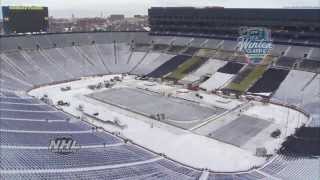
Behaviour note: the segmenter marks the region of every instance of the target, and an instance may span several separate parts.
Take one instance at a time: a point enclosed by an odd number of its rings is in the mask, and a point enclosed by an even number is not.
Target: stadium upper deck
[[[154,7],[149,10],[150,25],[153,33],[156,34],[181,34],[197,36],[198,35],[202,35],[220,37],[226,37],[233,38],[238,36],[239,27],[243,26],[256,27],[267,27],[271,29],[273,37],[275,40],[288,42],[289,38],[294,42],[301,42],[308,41],[319,44],[320,30],[320,9],[257,9],[210,7],[204,8],[182,7]]]

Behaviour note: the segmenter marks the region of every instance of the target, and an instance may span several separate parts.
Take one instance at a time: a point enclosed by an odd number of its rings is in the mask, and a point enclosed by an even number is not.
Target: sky
[[[130,16],[138,14],[146,15],[148,8],[155,6],[194,6],[198,7],[213,6],[222,6],[228,8],[272,8],[295,7],[320,7],[320,0],[0,0],[2,6],[9,5],[33,5],[48,6],[50,16],[59,17],[71,17],[72,13],[77,17],[96,17],[101,15],[106,16],[113,14],[125,14],[126,16]],[[1,11],[0,13],[0,17],[2,17]]]

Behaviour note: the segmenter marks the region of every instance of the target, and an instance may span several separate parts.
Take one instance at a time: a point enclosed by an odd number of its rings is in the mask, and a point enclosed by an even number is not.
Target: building
[[[149,10],[149,21],[153,34],[181,34],[190,35],[201,34],[213,36],[237,37],[238,35],[239,28],[243,26],[254,27],[267,27],[272,30],[273,38],[280,39],[291,39],[299,41],[317,41],[320,36],[320,9],[244,9],[234,8],[212,7],[201,8],[187,7],[154,7]]]
[[[109,20],[112,21],[121,21],[125,19],[125,16],[121,14],[112,14],[114,15],[110,15]]]

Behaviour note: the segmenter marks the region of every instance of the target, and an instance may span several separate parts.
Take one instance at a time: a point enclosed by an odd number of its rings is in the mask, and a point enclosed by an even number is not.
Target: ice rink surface
[[[200,121],[205,119],[209,117],[223,112],[225,110],[218,108],[211,108],[202,106],[196,103],[191,102],[181,99],[173,97],[168,97],[152,92],[139,89],[127,88],[116,88],[96,93],[90,94],[89,96],[97,100],[110,104],[117,105],[148,116],[153,115],[164,113],[167,119],[171,121],[182,122],[187,122]]]
[[[271,124],[271,122],[264,120],[248,116],[243,115],[238,118],[230,123],[217,130],[212,133],[211,133],[210,137],[214,137],[213,138],[221,141],[224,142],[235,145],[240,147],[250,140],[250,139],[254,137],[260,132]]]

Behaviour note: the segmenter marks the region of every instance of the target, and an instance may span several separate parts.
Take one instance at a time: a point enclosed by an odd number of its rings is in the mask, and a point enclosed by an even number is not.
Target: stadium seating
[[[207,58],[193,56],[193,57],[190,58],[182,64],[174,71],[165,78],[167,78],[173,80],[179,80],[183,78],[188,74],[196,70],[204,64],[207,60]]]
[[[58,68],[51,68],[55,66],[54,63],[49,60],[44,56],[41,53],[41,51],[29,51],[25,53],[31,58],[29,59],[35,62],[33,63],[38,65],[37,66],[42,69],[47,73],[49,77],[55,81],[60,81],[67,80],[67,79],[63,72]]]
[[[310,56],[310,59],[314,59],[314,60],[318,59],[319,61],[320,57],[320,48],[314,48],[313,47],[312,52]]]
[[[80,131],[78,130],[84,131],[91,130],[89,127],[80,122],[74,121],[76,122],[60,121],[23,121],[23,124],[21,121],[17,120],[8,119],[2,118],[1,120],[0,118],[1,127],[4,129],[17,130],[36,131]]]
[[[318,61],[312,60],[304,60],[300,63],[299,68],[302,70],[314,72],[318,73],[319,71],[320,65],[320,61],[316,60]]]
[[[273,45],[273,47],[271,51],[271,54],[276,56],[280,56],[285,55],[286,52],[289,47],[285,45],[280,45],[277,44]]]
[[[163,64],[168,61],[172,58],[174,57],[174,55],[170,55],[161,53],[149,53],[141,63],[141,64],[133,69],[131,73],[141,75],[149,74],[150,73]]]
[[[44,84],[51,81],[50,80],[49,77],[42,71],[29,62],[28,61],[25,57],[23,57],[22,53],[17,51],[15,52],[5,53],[5,54],[14,66],[19,68],[20,72],[21,70],[23,74],[28,77],[28,82],[29,82],[36,85]]]
[[[98,170],[71,172],[60,173],[56,172],[48,173],[28,173],[21,175],[22,174],[6,175],[1,175],[6,179],[10,180],[14,180],[23,178],[32,179],[43,179],[52,180],[56,179],[67,180],[90,179],[132,179],[136,180],[141,179],[148,179],[155,180],[172,179],[195,180],[200,176],[200,172],[196,171],[192,174],[187,174],[179,173],[182,171],[180,170],[177,172],[169,167],[164,166],[158,162],[153,162],[144,164],[125,167],[118,167]]]
[[[1,171],[14,170],[26,170],[26,173],[1,173],[1,178],[12,180],[21,179],[126,179],[199,179],[203,172],[180,164],[159,156],[132,144],[127,144],[121,139],[105,132],[98,132],[91,126],[38,101],[29,97],[21,97],[13,91],[26,91],[36,86],[98,74],[127,73],[159,78],[179,70],[181,65],[188,61],[190,56],[174,54],[182,52],[191,55],[203,54],[228,60],[235,60],[234,52],[223,52],[234,50],[237,41],[184,37],[162,36],[151,36],[143,32],[124,32],[100,33],[76,33],[37,35],[28,37],[0,37],[0,60],[1,64],[0,79],[0,114],[1,152],[0,165]],[[319,76],[315,75],[319,67],[319,48],[308,48],[276,44],[271,53],[276,56],[281,56],[276,65],[287,68],[292,67],[295,62],[299,63],[299,69],[311,72],[296,73],[291,76],[292,71],[280,69],[268,69],[263,75],[248,91],[253,93],[276,92],[272,100],[285,101],[285,95],[290,104],[300,104],[300,91],[304,91],[302,107],[314,118],[310,126],[319,127],[320,122],[318,109],[319,105],[317,97]],[[302,175],[307,180],[313,180],[313,177],[319,177],[318,169],[320,162],[319,158],[312,157],[308,155],[317,155],[318,141],[311,143],[295,138],[285,144],[287,154],[279,156],[261,168],[249,172],[237,173],[218,173],[210,172],[207,179],[244,180],[267,179],[272,176],[277,179],[292,180],[296,179],[297,174]],[[240,81],[244,79],[237,74],[245,76],[246,72],[242,71],[244,64],[210,59],[201,66],[190,66],[185,73],[182,80],[194,81],[199,79],[203,76],[213,76],[199,86],[209,91],[225,87],[235,77],[234,81]],[[67,136],[77,140],[84,148],[78,153],[63,156],[48,151],[47,147],[50,140],[59,137]],[[165,45],[156,51],[135,51],[129,48],[131,43],[142,44],[152,43],[156,45]],[[297,132],[297,137],[310,138],[318,137],[317,133],[313,134],[312,128],[308,127],[304,130]],[[165,52],[172,42],[175,46],[171,46],[171,55]],[[199,50],[200,46],[208,48],[209,53]],[[294,84],[295,88],[288,93],[286,89]],[[45,170],[49,172],[31,172],[38,169]],[[213,49],[220,47],[219,53]]]
[[[1,131],[1,144],[3,145],[16,146],[39,146],[46,147],[49,145],[49,141],[58,137],[72,137],[72,139],[77,141],[77,142],[83,146],[95,145],[99,145],[102,146],[105,144],[114,144],[119,142],[119,140],[109,135],[102,134],[96,134],[89,132],[90,130],[87,132],[80,133],[80,132],[73,133],[75,129],[77,126],[72,125],[72,126],[69,125],[70,129],[65,132],[69,132],[67,133],[59,133],[60,130],[55,133],[51,133],[51,132],[46,133],[46,130],[39,134],[39,133],[26,132],[22,131],[12,132]],[[78,131],[81,131],[81,128],[78,128]],[[23,123],[20,120],[20,124]]]
[[[237,41],[224,40],[224,41],[221,48],[226,51],[234,51],[235,50],[238,43],[237,42]]]
[[[107,165],[133,163],[131,162],[144,161],[153,158],[154,156],[145,151],[144,152],[129,145],[122,145],[118,146],[103,148],[83,148],[76,153],[67,156],[63,156],[49,151],[47,149],[43,150],[26,149],[22,150],[18,149],[2,149],[1,154],[2,154],[1,159],[2,166],[4,170],[17,169],[60,169],[74,167],[82,167]]]
[[[208,39],[200,38],[193,38],[192,42],[191,40],[191,45],[189,46],[194,47],[201,47],[205,45],[208,41]]]
[[[217,70],[226,64],[227,62],[211,59],[210,58],[207,62],[198,69],[195,71],[191,73],[184,78],[183,77],[183,81],[193,82],[200,79],[203,76],[207,75],[211,75],[217,72]]]
[[[177,46],[187,46],[189,42],[190,43],[192,40],[192,38],[182,37],[175,37],[174,41],[173,42],[174,45]]]
[[[296,60],[297,59],[293,58],[283,56],[279,58],[276,63],[276,66],[291,68],[293,67],[296,62]]]
[[[177,55],[170,60],[161,65],[161,66],[152,72],[146,75],[149,77],[159,78],[171,72],[176,69],[179,65],[185,62],[190,56],[182,55]]]
[[[231,74],[236,74],[242,69],[244,65],[239,63],[234,62],[230,62],[228,63],[224,66],[219,69],[218,72],[222,73]]]
[[[279,102],[286,102],[290,104],[297,105],[301,103],[302,97],[306,98],[304,100],[305,103],[310,103],[310,101],[306,97],[310,96],[310,98],[310,99],[314,100],[311,97],[315,97],[316,96],[316,92],[312,93],[312,89],[310,92],[309,89],[309,85],[314,83],[318,83],[315,81],[316,74],[314,73],[302,71],[295,70],[291,70],[274,95],[272,99]],[[296,88],[291,88],[294,87]]]
[[[253,93],[272,93],[276,91],[277,90],[281,83],[286,77],[289,72],[288,70],[278,69],[271,69],[273,68],[269,69],[263,74],[262,78],[257,81],[248,91],[248,92]],[[268,96],[270,95],[266,95],[264,96]]]
[[[222,41],[223,40],[209,39],[207,43],[205,44],[205,48],[207,48],[216,49],[218,46]]]
[[[287,142],[284,142],[281,149],[281,153],[286,154],[293,154],[303,156],[319,156],[320,154],[320,150],[319,152],[320,146],[320,128],[318,127],[302,127],[298,129],[297,129],[294,135],[288,137],[286,141]]]
[[[210,92],[211,91],[219,89],[225,86],[234,76],[233,74],[229,74],[217,72],[218,73],[216,73],[210,77],[210,78],[200,85],[200,89],[201,88],[205,90]]]
[[[311,48],[300,46],[291,46],[291,47],[290,51],[285,55],[289,57],[299,58],[303,58],[307,57],[309,52],[311,49]]]

